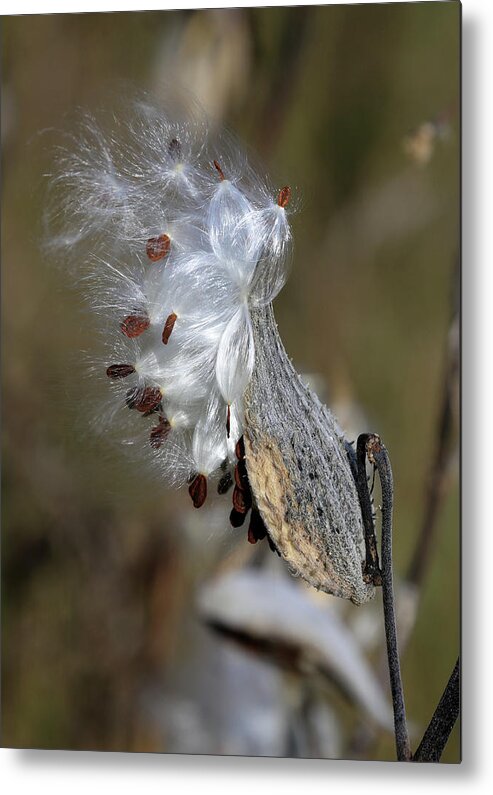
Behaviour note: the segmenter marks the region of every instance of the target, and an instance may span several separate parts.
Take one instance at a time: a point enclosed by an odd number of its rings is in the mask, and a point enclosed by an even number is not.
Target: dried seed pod
[[[205,502],[207,495],[207,478],[202,474],[197,474],[189,486],[189,493],[195,508],[200,508]]]
[[[146,330],[149,328],[150,322],[149,318],[145,315],[139,314],[133,314],[126,317],[121,323],[120,327],[123,334],[130,338],[135,338],[141,335]]]
[[[111,379],[118,379],[125,378],[134,373],[135,371],[134,366],[127,364],[113,364],[108,367],[106,371],[106,375]]]
[[[95,305],[107,321],[113,321],[115,305],[128,307],[128,316],[120,318],[121,332],[132,340],[156,322],[165,297],[170,303],[156,337],[151,331],[132,344],[132,354],[149,384],[170,384],[177,413],[188,416],[182,446],[162,464],[166,482],[181,484],[193,466],[190,494],[197,508],[205,501],[208,474],[215,477],[236,441],[237,470],[231,523],[239,527],[252,500],[267,527],[269,543],[276,544],[292,568],[319,588],[361,602],[371,597],[374,588],[361,580],[363,529],[360,508],[342,436],[332,416],[301,383],[290,364],[278,336],[270,304],[284,284],[291,236],[286,210],[292,194],[287,185],[270,198],[267,184],[258,174],[254,180],[243,167],[243,152],[229,154],[223,169],[219,161],[210,162],[211,143],[201,125],[169,126],[169,119],[142,110],[140,101],[133,110],[139,123],[118,122],[108,140],[95,121],[81,123],[78,151],[61,154],[56,185],[65,185],[63,204],[50,215],[72,222],[62,236],[71,257],[76,253],[76,240],[84,241],[76,256],[84,257],[87,242],[96,282],[103,289]],[[172,275],[163,267],[142,268],[129,242],[130,229],[157,229],[156,235],[142,240],[149,261],[160,261],[171,252],[169,238],[164,232],[162,217],[173,218],[173,233],[179,242]],[[163,412],[161,390],[150,386],[128,390],[126,404],[144,415]],[[130,367],[116,364],[107,369],[110,379],[130,376]],[[156,150],[156,130],[183,129],[181,140],[165,135]],[[161,422],[151,432],[150,443],[159,445],[167,430]],[[134,146],[142,163],[141,179],[128,179],[130,166],[135,173]],[[211,267],[211,251],[221,267]],[[244,459],[251,488],[244,481]],[[174,335],[170,351],[163,348]],[[101,234],[109,226],[116,234]],[[125,133],[119,142],[118,129]]]
[[[149,259],[153,262],[161,260],[169,253],[171,241],[169,236],[166,234],[162,234],[158,236],[150,238],[146,244],[146,253]]]
[[[174,327],[177,317],[176,313],[171,313],[167,318],[163,329],[162,336],[162,340],[163,344],[167,344]]]
[[[245,422],[244,433],[248,479],[255,504],[274,544],[293,570],[317,588],[360,604],[374,597],[374,586],[363,580],[362,567],[364,556],[364,531],[361,510],[347,451],[347,443],[332,414],[303,383],[295,371],[279,337],[272,308],[270,304],[264,308],[252,308],[251,312],[256,354],[255,367],[245,395]]]

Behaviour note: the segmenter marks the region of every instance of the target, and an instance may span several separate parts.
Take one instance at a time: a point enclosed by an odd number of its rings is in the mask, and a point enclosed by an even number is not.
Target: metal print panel
[[[460,5],[455,2],[8,16],[2,25],[2,260],[3,292],[2,739],[8,747],[422,762],[459,762],[459,511],[458,498],[459,289]]]

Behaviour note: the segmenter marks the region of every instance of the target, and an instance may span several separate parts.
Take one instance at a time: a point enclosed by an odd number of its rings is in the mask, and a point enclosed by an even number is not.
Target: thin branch
[[[418,587],[422,584],[430,559],[436,529],[438,512],[444,493],[453,432],[457,381],[459,373],[459,284],[458,272],[460,265],[458,256],[453,274],[452,311],[445,359],[440,412],[438,417],[436,443],[430,470],[426,480],[427,485],[422,523],[413,555],[406,577],[407,582]]]
[[[459,714],[460,706],[460,659],[458,658],[443,694],[412,761],[417,762],[438,762],[441,756]]]
[[[405,705],[400,666],[395,613],[393,583],[392,542],[393,479],[391,465],[386,448],[376,434],[364,434],[358,441],[358,448],[364,443],[368,460],[376,466],[381,484],[382,500],[381,559],[381,575],[386,643],[394,716],[394,725],[397,757],[399,761],[411,761],[411,751],[406,716]]]
[[[454,416],[460,357],[459,332],[460,306],[460,280],[459,276],[460,258],[456,256],[451,279],[451,298],[450,323],[443,365],[440,406],[437,418],[434,449],[430,457],[431,465],[426,477],[426,483],[423,498],[423,512],[412,557],[403,584],[411,587],[402,589],[407,602],[404,615],[399,618],[400,655],[404,655],[414,628],[417,615],[420,592],[431,562],[435,536],[438,528],[438,519],[440,508],[447,488],[447,473],[454,434]],[[366,754],[376,735],[375,730],[367,725],[361,724],[358,728],[353,739],[352,748],[360,754]],[[386,674],[385,652],[377,663],[378,679],[383,680]]]
[[[367,454],[366,445],[369,435],[363,434],[358,437],[356,455],[356,471],[355,480],[360,502],[365,533],[365,540],[366,556],[364,568],[364,578],[376,585],[382,584],[373,517],[371,494],[368,490],[368,482],[366,472],[366,458]]]

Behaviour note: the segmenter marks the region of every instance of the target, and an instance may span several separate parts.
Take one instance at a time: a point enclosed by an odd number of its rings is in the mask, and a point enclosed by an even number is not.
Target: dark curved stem
[[[454,414],[457,401],[457,384],[460,368],[460,335],[459,331],[460,317],[460,251],[455,257],[451,283],[451,304],[450,323],[445,353],[440,411],[437,419],[435,447],[431,459],[430,470],[426,478],[426,489],[423,515],[415,549],[407,573],[407,581],[417,586],[421,586],[429,566],[435,536],[437,529],[437,519],[441,503],[446,489],[447,469],[450,458],[454,434]]]
[[[441,756],[459,714],[460,706],[460,662],[458,658],[443,694],[418,748],[413,757],[413,762],[438,762]]]
[[[382,583],[373,516],[371,496],[369,491],[366,470],[366,445],[367,435],[363,434],[358,437],[356,455],[356,470],[355,479],[360,502],[365,533],[365,540],[366,556],[364,570],[364,578],[375,585],[381,585]]]
[[[450,457],[450,450],[453,439],[454,415],[457,381],[459,370],[459,343],[457,326],[458,320],[456,316],[451,326],[446,365],[442,389],[441,407],[438,422],[435,449],[430,470],[427,479],[427,488],[422,522],[418,538],[407,575],[407,581],[418,586],[422,584],[430,561],[434,538],[437,528],[437,519],[440,507],[446,488],[447,468]]]
[[[386,644],[393,706],[395,739],[398,761],[411,761],[411,751],[407,724],[399,656],[394,601],[392,554],[392,530],[393,484],[392,471],[387,451],[377,434],[363,434],[358,439],[358,451],[365,450],[368,459],[377,469],[381,485],[382,499],[381,562],[381,574]],[[368,493],[367,481],[365,476],[365,492]]]

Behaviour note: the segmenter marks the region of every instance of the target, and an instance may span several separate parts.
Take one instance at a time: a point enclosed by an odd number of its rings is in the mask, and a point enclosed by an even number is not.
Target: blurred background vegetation
[[[87,400],[79,350],[91,350],[91,320],[81,310],[81,298],[40,251],[45,174],[50,171],[51,143],[45,130],[59,126],[76,105],[91,109],[104,103],[109,84],[118,79],[162,95],[164,81],[179,82],[196,94],[213,120],[232,128],[258,153],[280,184],[292,184],[302,205],[293,220],[295,254],[291,276],[275,305],[282,338],[299,371],[315,374],[317,386],[353,439],[362,430],[378,430],[390,450],[395,476],[395,566],[403,605],[422,524],[431,467],[437,446],[448,351],[454,342],[452,318],[459,239],[459,4],[426,2],[407,4],[3,17],[2,110],[3,184],[2,223],[3,463],[2,567],[3,745],[19,747],[394,758],[393,737],[385,732],[370,733],[358,709],[336,685],[312,688],[309,675],[251,645],[247,652],[205,626],[196,609],[200,586],[225,572],[255,567],[281,578],[285,570],[263,543],[251,548],[244,530],[230,529],[223,502],[195,513],[185,492],[168,492],[88,432],[81,407]],[[457,393],[455,381],[449,384],[450,405],[432,541],[419,579],[416,622],[402,659],[408,714],[418,738],[426,726],[455,661],[459,646],[459,510],[457,476]],[[378,673],[382,646],[380,603],[359,609],[295,584],[301,595],[344,621],[370,664]],[[456,727],[442,759],[458,761],[460,736]],[[317,714],[305,710],[307,686]]]

